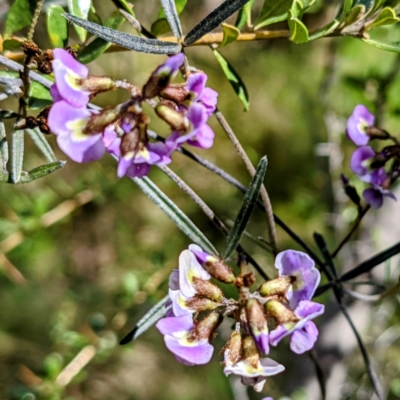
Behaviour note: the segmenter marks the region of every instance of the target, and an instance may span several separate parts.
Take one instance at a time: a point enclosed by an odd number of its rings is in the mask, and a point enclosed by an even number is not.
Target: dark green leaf
[[[306,43],[308,40],[308,30],[306,26],[304,25],[302,21],[294,16],[291,11],[289,11],[288,16],[288,23],[290,30],[290,40],[297,44]]]
[[[149,178],[146,177],[141,179],[137,178],[133,178],[133,180],[146,195],[172,220],[183,233],[190,238],[192,242],[200,246],[207,252],[216,255],[217,251],[214,247],[204,235],[173,201],[168,198]]]
[[[154,22],[151,27],[151,33],[156,37],[160,36],[171,31],[171,29],[169,24],[166,18],[161,18]]]
[[[5,25],[4,38],[7,39],[14,33],[30,25],[32,19],[36,4],[36,0],[15,0],[11,6],[8,13]]]
[[[51,5],[47,10],[47,30],[49,37],[51,43],[54,48],[63,48],[66,46],[68,39],[68,27],[66,19],[62,15],[65,11],[61,6],[55,5]]]
[[[240,77],[234,69],[224,57],[216,50],[212,50],[221,67],[225,75],[228,79],[239,98],[242,102],[244,106],[246,111],[249,109],[249,99],[247,90],[244,83]]]
[[[227,239],[227,244],[223,254],[223,258],[226,259],[233,253],[239,244],[257,200],[261,187],[263,183],[268,163],[266,155],[260,161],[255,174],[244,197],[243,202],[236,219]]]
[[[10,182],[15,184],[19,182],[21,175],[23,161],[24,153],[24,130],[18,130],[13,132],[12,136],[11,149],[11,165]]]
[[[233,42],[235,42],[240,34],[240,31],[234,26],[228,24],[222,23],[221,26],[223,30],[223,40],[220,45],[219,47],[223,47]]]
[[[49,164],[43,165],[32,170],[28,172],[22,171],[19,183],[29,183],[33,181],[41,178],[45,176],[62,168],[66,163],[66,161],[56,161]]]
[[[52,149],[46,139],[44,134],[41,132],[39,128],[35,128],[33,129],[28,129],[26,130],[28,134],[31,138],[32,140],[49,162],[53,162],[57,161],[57,159]]]
[[[48,106],[52,104],[53,102],[52,98],[48,89],[39,83],[35,81],[31,81],[29,88],[28,95],[28,105],[30,109],[40,109]]]
[[[184,42],[187,46],[199,40],[203,36],[219,26],[222,22],[228,18],[245,5],[249,0],[225,0],[220,6],[215,9],[206,17],[189,32],[185,38]]]
[[[287,18],[288,12],[292,6],[294,0],[283,0],[279,1],[275,0],[265,0],[258,16],[255,23],[255,30],[260,29],[260,28],[273,23],[285,20]]]
[[[166,307],[166,303],[170,300],[169,296],[167,295],[146,313],[138,322],[131,332],[130,332],[120,341],[120,345],[126,344],[137,338],[145,332],[155,324],[159,320],[165,316],[168,310],[172,306]]]
[[[6,135],[5,127],[3,122],[0,122],[0,174],[4,175],[6,174],[8,178],[8,176],[7,165],[9,156],[8,151],[8,145]]]
[[[122,47],[144,53],[159,54],[176,54],[180,52],[181,48],[181,44],[151,39],[147,39],[114,30],[76,17],[65,13],[65,18],[74,23],[105,40],[119,45]]]
[[[183,4],[183,8],[186,4],[187,0],[160,0],[162,5],[163,10],[166,18],[173,33],[176,38],[181,39],[183,35],[180,21],[176,3],[178,1]]]
[[[21,42],[17,40],[13,39],[8,39],[3,41],[3,48],[4,52],[6,50],[12,51],[15,50],[20,49],[21,45]]]
[[[254,4],[255,0],[249,0],[249,2],[244,5],[239,11],[237,19],[235,23],[235,26],[240,30],[245,26],[249,27],[252,25],[251,16],[252,8]]]
[[[88,16],[91,4],[91,0],[68,0],[68,7],[70,14],[81,19],[86,20]],[[86,40],[87,32],[84,28],[77,24],[74,27],[80,41],[83,42]]]
[[[100,38],[96,38],[79,53],[77,58],[81,62],[85,64],[93,61],[96,59],[108,49],[111,43],[105,40]],[[112,29],[117,29],[121,25],[125,18],[119,11],[116,11],[106,20],[104,25]]]
[[[388,259],[400,253],[400,243],[397,244],[384,251],[369,259],[363,262],[353,269],[349,271],[342,275],[341,281],[347,281],[355,278],[364,273],[368,272],[378,265],[382,263]]]

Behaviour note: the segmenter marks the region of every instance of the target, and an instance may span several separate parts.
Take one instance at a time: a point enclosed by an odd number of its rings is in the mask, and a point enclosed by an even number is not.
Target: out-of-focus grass
[[[152,329],[133,345],[118,347],[117,342],[154,301],[165,295],[169,272],[177,266],[178,255],[190,242],[129,180],[116,178],[115,162],[107,157],[101,161],[79,166],[71,161],[60,171],[26,186],[1,185],[0,194],[0,242],[0,251],[7,244],[20,242],[1,259],[0,380],[0,398],[31,399],[26,393],[36,393],[37,398],[54,399],[176,399],[231,398],[231,390],[219,364],[218,350],[209,366],[190,368],[182,366],[167,352],[157,331]],[[328,112],[335,113],[339,129],[344,133],[345,121],[357,103],[373,104],[376,89],[374,78],[388,70],[396,57],[351,39],[338,39],[334,84],[330,86],[326,104],[322,103],[320,90],[329,58],[328,53],[332,38],[306,45],[289,44],[285,41],[231,45],[222,51],[245,80],[250,96],[250,111],[245,113],[208,48],[189,48],[187,54],[191,63],[209,75],[209,85],[219,91],[219,105],[255,164],[265,153],[269,160],[266,183],[275,211],[310,244],[313,231],[326,232],[331,243],[335,237],[328,222],[327,212],[332,212],[329,175],[315,155],[315,145],[328,139],[323,117]],[[189,183],[222,219],[232,220],[239,209],[242,195],[219,178],[177,153],[171,167]],[[149,74],[165,58],[125,52],[118,54],[106,54],[90,66],[92,73],[109,75],[142,85]],[[224,239],[191,201],[159,171],[154,169],[150,176],[193,220],[219,248],[223,249]],[[210,121],[217,135],[215,145],[211,150],[196,151],[247,184],[249,177],[235,151],[215,120]],[[287,375],[269,380],[265,392],[277,396],[285,394],[301,399],[301,375],[287,385],[288,377],[306,365],[304,380],[313,368],[306,357],[297,357],[290,362],[289,356],[276,352],[273,356],[287,358]],[[83,349],[92,344],[97,348],[97,354],[63,391],[54,382],[59,372]],[[397,135],[399,100],[398,77],[390,88],[386,117],[389,126]],[[190,5],[182,16],[186,30],[195,24],[207,10],[200,5]],[[272,265],[271,256],[245,239],[245,245],[261,265]],[[147,22],[151,20],[158,2],[137,2],[137,14]],[[265,235],[266,227],[262,212],[257,210],[248,228],[256,235]],[[27,137],[26,165],[36,165],[43,161]],[[99,96],[98,103],[103,106],[121,101],[120,92]],[[387,359],[388,383],[400,369],[393,354]],[[297,247],[282,231],[278,229],[279,248]],[[49,227],[43,222],[50,211],[56,220]],[[399,383],[394,379],[391,393],[400,396]],[[399,320],[392,309],[391,325],[398,329]],[[102,14],[106,15],[110,7],[96,1]],[[216,350],[222,346],[222,339],[216,339]],[[397,346],[391,346],[394,355],[399,351]],[[49,141],[56,148],[54,137],[50,136]],[[350,172],[345,162],[342,170]],[[60,159],[66,158],[57,150]],[[163,129],[155,123],[154,129]]]

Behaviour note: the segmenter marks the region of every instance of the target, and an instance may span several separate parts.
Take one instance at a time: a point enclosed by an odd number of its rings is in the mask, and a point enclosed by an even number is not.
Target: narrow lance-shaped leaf
[[[85,64],[93,61],[96,59],[108,49],[111,43],[101,38],[97,38],[94,40],[85,47],[83,49],[78,55],[78,60]],[[125,18],[121,13],[117,10],[105,21],[104,26],[114,29],[117,29],[121,25]]]
[[[199,40],[203,36],[219,26],[222,22],[228,18],[245,5],[249,0],[225,0],[220,6],[215,9],[206,17],[189,32],[185,38],[184,42],[187,46]]]
[[[255,0],[249,0],[249,2],[244,5],[239,11],[237,19],[235,23],[235,26],[240,30],[245,26],[251,27],[250,26],[252,25],[251,18],[252,7],[253,7]]]
[[[112,1],[115,5],[117,8],[122,9],[129,13],[130,14],[135,17],[135,14],[132,9],[125,0],[112,0]]]
[[[49,162],[53,162],[57,161],[57,159],[52,149],[46,139],[44,135],[40,130],[39,128],[35,128],[33,129],[28,129],[26,130],[28,134],[31,138],[32,140]]]
[[[91,4],[91,0],[68,0],[68,7],[70,14],[79,18],[86,20],[88,16]],[[81,42],[85,42],[87,34],[86,30],[79,26],[74,25],[74,27],[77,34]]]
[[[160,0],[162,6],[167,20],[175,37],[179,39],[181,39],[183,35],[181,25],[176,6],[174,0]]]
[[[227,60],[223,57],[221,53],[216,50],[212,50],[223,71],[226,77],[227,77],[235,92],[243,104],[246,111],[249,109],[249,98],[247,90],[244,83],[238,74]]]
[[[261,187],[262,186],[267,168],[268,161],[265,155],[260,161],[255,174],[244,197],[243,202],[236,219],[227,239],[227,244],[223,254],[223,258],[226,259],[233,253],[239,244],[257,200]]]
[[[24,171],[22,171],[19,183],[29,183],[33,181],[41,178],[45,176],[62,168],[66,163],[66,161],[57,161],[52,163],[43,165],[32,170],[28,172]]]
[[[400,42],[383,42],[371,39],[367,39],[363,38],[361,40],[368,44],[383,50],[393,52],[399,53],[400,51]]]
[[[11,151],[11,165],[10,182],[15,184],[19,182],[21,175],[23,161],[24,153],[24,130],[17,130],[12,134]]]
[[[179,53],[181,49],[181,44],[153,39],[147,39],[118,31],[81,19],[69,14],[64,14],[65,18],[66,18],[73,23],[78,25],[84,28],[88,31],[107,41],[120,45],[122,47],[140,52],[154,54],[175,54]]]
[[[364,273],[368,272],[378,265],[384,262],[388,259],[400,253],[400,242],[386,250],[367,260],[363,262],[353,269],[347,272],[341,277],[341,281],[347,281],[355,278]]]
[[[4,177],[4,181],[8,180],[8,176],[7,165],[9,155],[8,154],[8,143],[7,143],[5,127],[3,122],[0,122],[0,174],[3,179]]]
[[[169,300],[169,296],[167,295],[146,313],[138,322],[131,332],[130,332],[120,341],[120,345],[126,344],[137,338],[146,331],[150,328],[159,320],[165,316],[168,310],[172,306],[166,307],[165,305]]]
[[[163,8],[160,8],[160,10],[158,14],[158,19],[152,24],[151,29],[151,33],[156,37],[171,31],[171,28],[166,16],[165,12]],[[187,3],[187,0],[176,0],[174,1],[177,13],[179,16],[184,9]]]
[[[196,244],[203,248],[206,251],[217,256],[218,253],[214,247],[204,235],[173,201],[166,196],[150,179],[145,177],[141,179],[137,178],[133,178],[133,180],[146,195],[173,221],[181,231]]]
[[[48,35],[51,43],[54,48],[64,48],[67,43],[68,39],[68,25],[66,20],[62,15],[65,11],[61,6],[57,5],[51,5],[47,10],[47,18],[46,22]]]

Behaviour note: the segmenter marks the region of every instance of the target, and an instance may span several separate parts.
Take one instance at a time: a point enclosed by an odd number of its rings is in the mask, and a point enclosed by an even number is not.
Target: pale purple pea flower
[[[386,179],[387,175],[384,168],[380,167],[374,170],[372,170],[370,166],[372,162],[376,155],[375,151],[369,146],[361,146],[353,152],[351,159],[350,164],[352,171],[358,175],[360,179],[365,182],[377,185],[382,185]]]
[[[364,146],[369,142],[370,138],[367,133],[366,129],[374,125],[375,119],[374,115],[369,112],[367,108],[363,105],[357,105],[354,110],[347,123],[347,135],[356,145],[360,146]]]
[[[200,264],[210,263],[219,261],[217,260],[219,259],[202,250],[200,246],[194,244],[190,244],[188,248],[196,257],[196,258]]]
[[[178,361],[187,365],[199,365],[208,363],[211,359],[214,349],[207,338],[191,339],[190,336],[195,326],[191,315],[184,315],[177,317],[169,317],[161,319],[156,325],[156,327],[164,337],[164,341],[166,346],[175,356]]]
[[[62,100],[53,104],[50,110],[48,118],[48,123],[51,130],[57,137],[57,142],[61,150],[74,161],[79,163],[91,161],[100,159],[105,154],[105,145],[103,142],[103,136],[101,132],[88,134],[82,133],[89,119],[94,113],[84,107],[80,108],[74,107]]]
[[[290,276],[295,278],[295,279],[286,295],[290,303],[290,308],[295,309],[301,300],[311,300],[320,281],[320,273],[317,269],[313,260],[305,253],[293,250],[286,250],[278,254],[275,260],[275,264],[280,276]]]
[[[290,349],[297,354],[301,354],[311,349],[314,345],[318,336],[318,331],[315,325],[311,320],[324,313],[324,305],[308,300],[301,300],[294,311],[295,315],[299,318],[299,322],[289,322],[278,325],[274,330],[270,332],[270,345],[275,346],[286,336],[290,335]]]
[[[90,91],[83,88],[82,83],[89,75],[88,68],[74,59],[74,57],[65,50],[61,49],[53,49],[54,59],[52,63],[55,79],[55,83],[52,88],[52,95],[54,100],[57,101],[61,98],[74,107],[84,107],[89,101]]]
[[[175,77],[179,70],[182,65],[183,65],[185,57],[183,53],[179,53],[177,54],[172,56],[168,58],[166,62],[159,66],[152,75],[154,76],[161,77],[167,77],[171,79]]]
[[[383,203],[385,197],[391,198],[392,200],[397,201],[397,199],[395,195],[388,190],[384,189],[380,186],[372,183],[372,187],[364,190],[363,192],[363,196],[366,202],[371,205],[374,209],[378,209],[382,207]]]
[[[207,75],[201,72],[191,74],[188,78],[186,88],[189,91],[191,100],[201,103],[204,107],[206,111],[208,117],[210,117],[216,109],[218,93],[212,89],[205,86],[207,79]]]

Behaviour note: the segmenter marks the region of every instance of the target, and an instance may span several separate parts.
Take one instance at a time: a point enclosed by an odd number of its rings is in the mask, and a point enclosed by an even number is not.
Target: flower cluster
[[[363,191],[363,196],[366,202],[376,209],[378,209],[382,206],[384,198],[387,197],[396,200],[396,198],[388,189],[391,183],[391,176],[386,171],[385,166],[388,161],[396,155],[392,148],[397,146],[390,146],[385,148],[380,152],[376,152],[371,146],[367,145],[371,139],[389,139],[390,137],[387,132],[380,129],[374,126],[375,118],[364,105],[357,105],[347,123],[347,133],[349,138],[359,147],[353,152],[350,163],[352,171],[363,181],[371,185]]]
[[[253,386],[256,391],[262,390],[267,377],[284,371],[284,366],[268,357],[270,346],[276,346],[287,335],[290,339],[290,349],[299,355],[313,348],[318,336],[318,329],[312,320],[324,312],[324,306],[311,300],[320,281],[320,273],[315,267],[313,261],[307,254],[292,250],[283,251],[276,256],[275,265],[279,274],[276,278],[267,281],[261,285],[257,291],[251,292],[249,287],[255,282],[252,274],[242,270],[241,275],[236,275],[224,261],[205,252],[198,245],[190,245],[188,250],[184,250],[179,257],[179,268],[172,271],[169,282],[169,290],[170,302],[167,306],[168,312],[167,317],[160,320],[156,326],[163,336],[167,347],[179,361],[187,365],[207,364],[211,359],[214,351],[211,342],[219,325],[225,316],[235,321],[235,328],[221,352],[224,358],[224,373],[240,376],[243,384]],[[222,291],[211,279],[236,286],[239,292],[239,300],[226,298]]]
[[[218,93],[206,86],[207,76],[202,72],[191,73],[183,84],[174,84],[170,82],[176,75],[184,63],[184,55],[180,53],[171,57],[153,72],[142,90],[124,81],[115,81],[111,78],[90,75],[87,67],[78,62],[70,53],[62,49],[55,49],[52,65],[55,79],[51,92],[54,102],[49,112],[48,123],[51,130],[57,137],[57,142],[62,151],[77,163],[100,159],[106,151],[118,158],[118,176],[141,177],[147,175],[152,165],[165,165],[171,163],[171,153],[185,143],[202,148],[209,148],[213,145],[215,133],[206,122],[216,108]],[[89,106],[89,102],[96,94],[120,88],[128,90],[130,94],[129,100],[121,104],[98,111]],[[143,111],[142,106],[144,102],[154,108],[158,116],[170,126],[171,132],[166,138],[156,142],[150,141],[148,130],[150,119]]]

